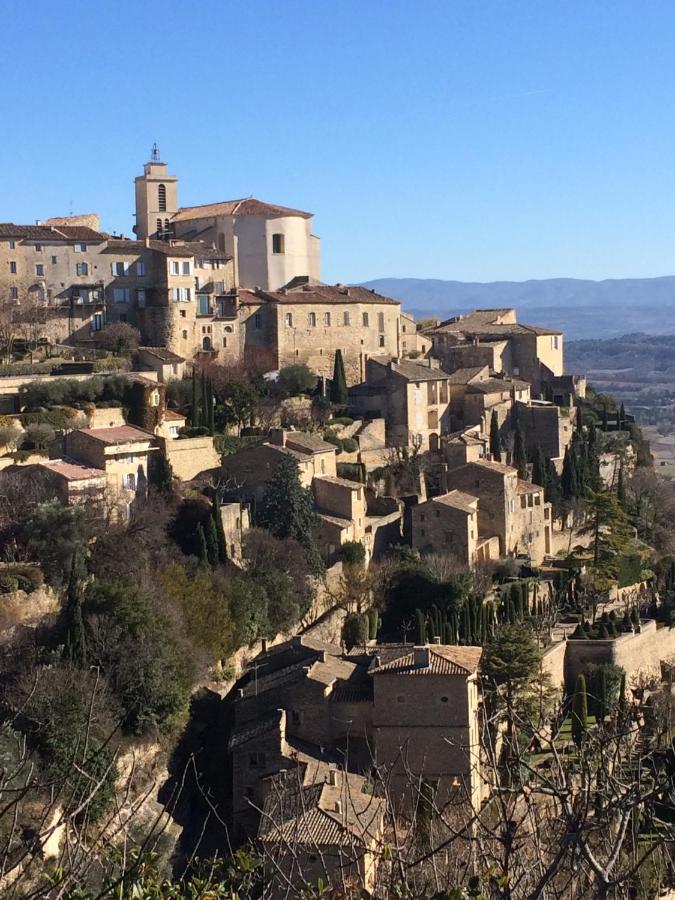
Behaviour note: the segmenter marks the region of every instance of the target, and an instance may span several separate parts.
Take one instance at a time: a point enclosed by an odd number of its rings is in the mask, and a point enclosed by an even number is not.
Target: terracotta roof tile
[[[409,645],[390,647],[384,645],[375,649],[375,655],[380,657],[380,665],[372,662],[369,671],[373,676],[383,672],[391,674],[408,675],[452,675],[469,676],[477,671],[482,653],[482,647],[443,645],[427,645],[423,649],[428,650],[429,666],[420,666],[415,664],[415,649]]]
[[[81,429],[81,433],[86,435],[91,438],[105,444],[113,445],[134,442],[147,442],[153,440],[153,435],[134,426],[126,425],[107,428],[89,428]]]
[[[252,197],[235,200],[230,200],[221,202],[182,208],[172,217],[172,222],[188,221],[215,216],[244,216],[293,217],[312,218],[312,213],[265,202]]]

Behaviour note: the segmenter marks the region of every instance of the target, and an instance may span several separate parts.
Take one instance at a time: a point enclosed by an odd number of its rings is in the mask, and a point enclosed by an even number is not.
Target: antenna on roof
[[[151,153],[151,162],[160,162],[160,153],[159,148],[157,143],[155,142],[153,145]]]

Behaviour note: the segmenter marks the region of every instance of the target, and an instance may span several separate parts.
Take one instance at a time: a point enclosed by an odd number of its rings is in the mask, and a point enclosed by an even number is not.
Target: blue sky
[[[313,211],[323,248],[323,275],[327,281],[354,281],[386,276],[438,277],[480,281],[564,276],[597,278],[675,274],[675,6],[671,1],[577,0],[416,0],[283,0],[108,2],[34,0],[30,3],[5,2],[0,25],[0,111],[5,125],[0,146],[0,220],[24,223],[72,211],[100,211],[103,226],[130,234],[133,223],[133,183],[155,139],[180,182],[180,203],[190,205],[248,195]]]

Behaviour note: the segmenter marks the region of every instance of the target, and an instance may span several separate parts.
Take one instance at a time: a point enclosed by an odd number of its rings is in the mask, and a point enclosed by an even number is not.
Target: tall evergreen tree
[[[620,408],[618,420],[618,426],[620,430],[624,430],[626,423],[626,415],[623,400],[620,405]]]
[[[579,404],[576,409],[576,420],[575,424],[576,430],[579,434],[583,434],[583,413],[582,409]]]
[[[578,496],[579,490],[576,467],[576,455],[572,448],[568,447],[565,452],[561,480],[561,490],[563,498],[567,501],[572,500]]]
[[[218,542],[217,532],[214,517],[209,515],[205,530],[205,535],[208,561],[211,566],[215,566],[219,563]]]
[[[199,412],[196,373],[195,368],[193,366],[191,379],[192,395],[190,414],[190,419],[192,427],[198,427],[199,423]]]
[[[623,460],[621,460],[617,479],[617,498],[624,512],[626,511],[626,495],[624,477],[624,467]]]
[[[571,722],[572,737],[577,747],[580,747],[588,726],[588,700],[585,676],[581,673],[577,679],[575,690],[572,703]]]
[[[527,451],[524,436],[520,427],[517,427],[514,440],[513,463],[514,467],[518,470],[518,477],[527,481],[528,473],[528,466]]]
[[[205,371],[202,369],[201,378],[201,412],[199,424],[202,427],[208,427],[208,396],[207,381]]]
[[[207,384],[207,420],[206,424],[212,436],[215,432],[215,409],[213,385],[212,381],[209,377]]]
[[[606,432],[608,429],[608,415],[607,406],[603,404],[602,411],[602,430]]]
[[[348,402],[348,395],[346,377],[343,359],[341,350],[337,349],[335,353],[333,377],[330,390],[330,401],[336,405],[345,406]]]
[[[71,568],[64,611],[65,639],[64,656],[74,666],[81,669],[86,668],[87,660],[85,633],[82,611],[82,598],[80,576],[80,564],[78,554],[74,552],[71,563]]]
[[[493,410],[490,423],[490,452],[494,460],[494,461],[501,462],[502,456],[502,444],[500,434],[497,412]]]
[[[263,501],[257,513],[257,524],[267,529],[279,539],[293,538],[303,546],[309,564],[314,572],[322,572],[323,566],[314,538],[314,531],[319,521],[314,509],[311,491],[301,485],[299,468],[295,459],[288,456],[282,459],[267,485]]]
[[[217,491],[216,491],[211,512],[212,517],[214,521],[217,536],[218,558],[219,562],[224,564],[228,558],[226,541],[222,519],[220,497]]]
[[[197,537],[198,554],[200,562],[205,565],[209,563],[208,554],[208,548],[203,526],[201,523],[198,523],[196,531]]]
[[[547,462],[540,444],[537,444],[534,455],[532,474],[532,482],[546,489],[548,482],[548,469]]]

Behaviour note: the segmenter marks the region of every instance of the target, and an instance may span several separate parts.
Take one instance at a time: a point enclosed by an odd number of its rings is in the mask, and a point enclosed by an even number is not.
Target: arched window
[[[203,338],[202,345],[203,350],[208,351],[212,350],[212,344],[211,339],[208,335]]]
[[[164,184],[158,184],[158,211],[166,211],[166,188]]]
[[[316,313],[312,312],[310,312],[308,316],[308,326],[311,327],[316,327]]]

